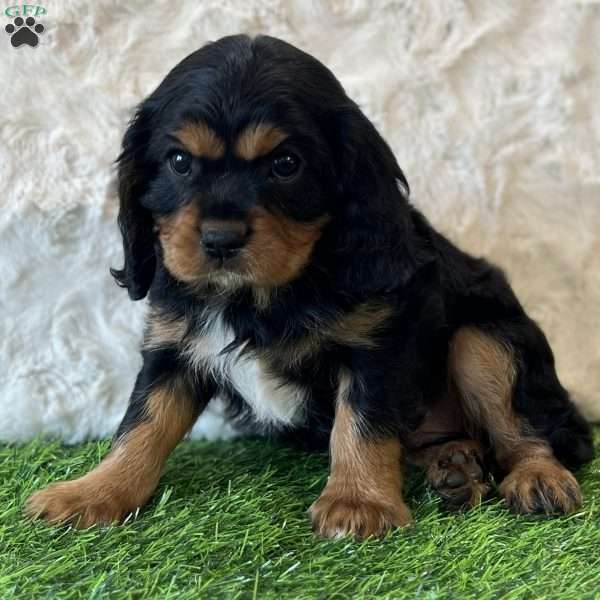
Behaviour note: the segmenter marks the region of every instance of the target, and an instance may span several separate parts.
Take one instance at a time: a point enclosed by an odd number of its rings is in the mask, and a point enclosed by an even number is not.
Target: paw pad
[[[457,444],[449,444],[440,455],[437,461],[430,465],[428,472],[428,479],[430,484],[450,506],[460,507],[465,506],[474,506],[480,503],[482,499],[490,490],[487,475],[484,469],[482,459],[476,450],[462,447]]]
[[[16,17],[11,24],[6,25],[5,30],[10,36],[11,45],[16,48],[22,45],[28,45],[31,47],[36,47],[39,42],[39,35],[43,33],[45,29],[41,23],[37,23],[33,17],[28,17],[25,20],[21,17]]]

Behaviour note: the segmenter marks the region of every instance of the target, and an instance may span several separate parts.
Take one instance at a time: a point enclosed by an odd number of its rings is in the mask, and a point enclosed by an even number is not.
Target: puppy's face
[[[293,81],[295,72],[306,70],[306,65],[288,66],[287,70],[268,52],[255,51],[247,55],[248,48],[224,48],[220,64],[214,69],[203,55],[188,57],[186,68],[176,67],[146,103],[152,113],[143,165],[125,176],[143,178],[145,190],[139,199],[140,206],[151,214],[164,265],[177,280],[194,285],[212,284],[222,287],[234,287],[247,284],[267,288],[283,285],[296,278],[309,261],[314,248],[331,216],[334,182],[331,150],[322,132],[313,108]]]
[[[180,63],[140,107],[125,136],[119,162],[120,224],[124,239],[125,268],[112,273],[135,300],[144,296],[152,280],[158,259],[175,279],[195,287],[209,285],[230,289],[245,285],[266,289],[284,285],[298,277],[310,261],[316,245],[341,211],[346,211],[354,224],[363,222],[357,202],[368,200],[375,207],[381,173],[387,169],[391,183],[400,172],[388,148],[333,76],[319,61],[280,40],[264,37],[233,36],[205,46]]]
[[[270,119],[257,119],[245,114],[248,107],[242,109],[242,124],[229,130],[226,124],[237,118],[228,111],[214,124],[202,112],[189,114],[160,128],[160,150],[156,157],[157,169],[148,193],[141,201],[154,215],[164,263],[173,276],[186,283],[201,284],[207,281],[226,287],[247,283],[261,287],[280,286],[295,278],[306,264],[329,216],[327,185],[308,148],[323,144],[318,138],[313,140],[288,124]],[[189,103],[189,99],[177,100],[176,105]]]

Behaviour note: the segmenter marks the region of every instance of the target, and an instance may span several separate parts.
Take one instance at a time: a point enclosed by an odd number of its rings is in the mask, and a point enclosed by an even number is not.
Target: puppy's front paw
[[[320,536],[328,538],[339,538],[347,536],[353,536],[359,539],[365,539],[371,537],[382,537],[390,528],[406,526],[412,523],[410,511],[404,502],[400,499],[387,503],[372,500],[365,498],[331,494],[324,490],[322,495],[314,502],[309,511],[314,531]]]
[[[562,513],[570,513],[580,506],[582,502],[580,487],[574,476],[565,468],[554,460],[544,459],[534,459],[520,462],[501,483],[500,490],[510,508],[516,512],[524,514],[538,512],[543,512],[547,514]]]
[[[96,524],[109,524],[121,521],[129,511],[122,501],[111,490],[100,489],[84,477],[76,480],[52,484],[48,487],[31,495],[25,504],[25,513],[30,517],[36,519],[40,518],[53,525],[69,523],[78,528],[84,529]]]

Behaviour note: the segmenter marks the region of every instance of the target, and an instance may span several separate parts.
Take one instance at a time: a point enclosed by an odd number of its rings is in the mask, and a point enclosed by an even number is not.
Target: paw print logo
[[[45,28],[41,23],[36,24],[34,17],[29,17],[25,20],[20,17],[16,17],[12,24],[6,25],[5,29],[6,33],[10,35],[10,39],[12,46],[16,48],[25,44],[35,48],[39,42],[39,35],[43,33]]]

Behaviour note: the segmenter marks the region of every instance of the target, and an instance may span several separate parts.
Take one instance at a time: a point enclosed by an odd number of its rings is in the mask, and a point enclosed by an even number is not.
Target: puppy
[[[134,301],[149,295],[150,309],[142,352],[143,364],[110,453],[93,471],[78,479],[53,485],[29,498],[26,511],[51,523],[72,522],[81,527],[119,521],[149,500],[157,486],[164,462],[214,396],[224,398],[235,415],[265,433],[280,433],[311,444],[329,443],[331,472],[325,488],[309,510],[314,530],[322,536],[379,536],[392,527],[410,524],[412,516],[402,497],[402,466],[407,460],[424,467],[429,484],[452,504],[474,506],[490,489],[487,473],[492,469],[500,478],[499,492],[515,512],[569,513],[581,504],[581,492],[572,471],[594,456],[590,431],[557,378],[552,351],[541,329],[527,316],[500,269],[464,253],[437,232],[408,201],[409,186],[388,145],[326,67],[293,46],[271,37],[238,35],[210,43],[180,62],[139,108],[124,137],[119,164],[120,227],[124,241],[125,267],[112,273]]]

